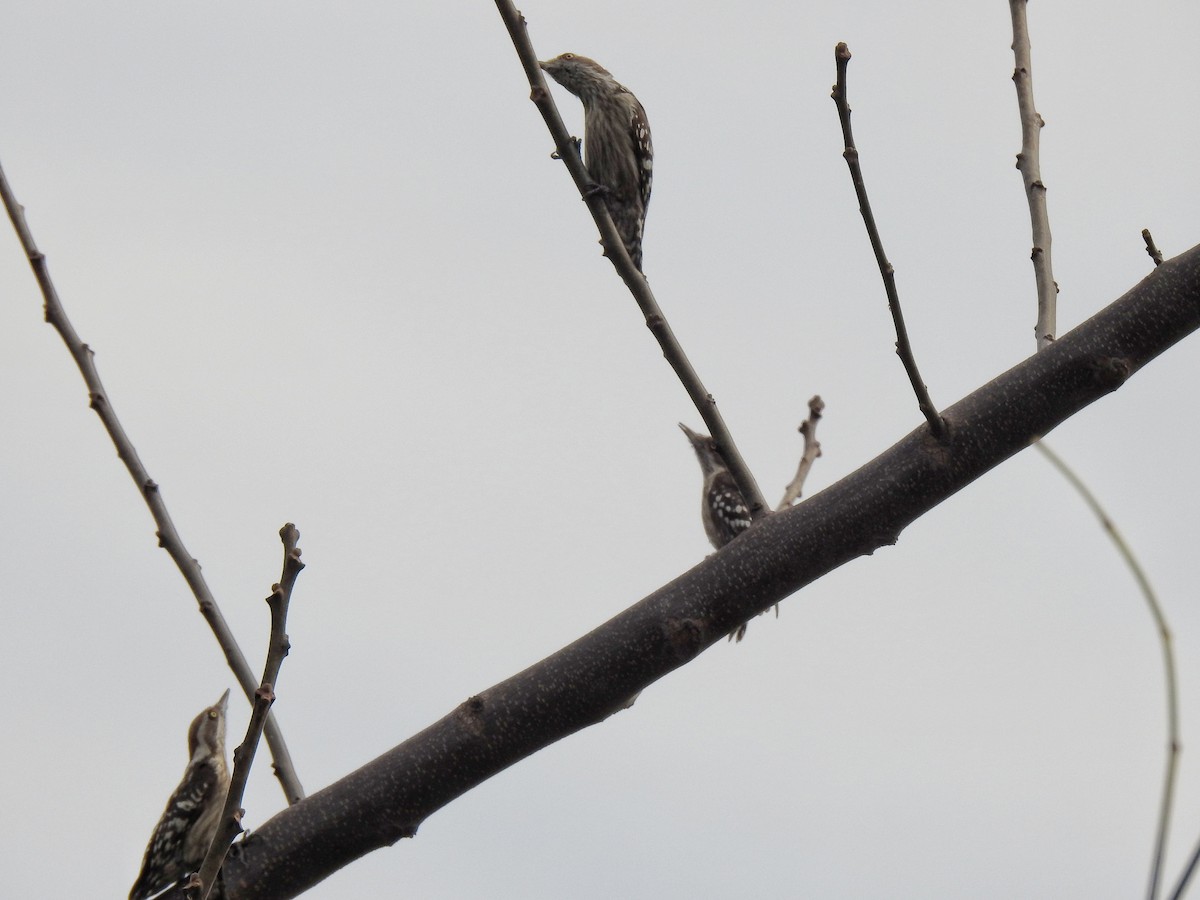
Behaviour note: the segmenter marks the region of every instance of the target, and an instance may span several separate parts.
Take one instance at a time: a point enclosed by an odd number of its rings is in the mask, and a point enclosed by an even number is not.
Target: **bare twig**
[[[804,439],[804,448],[796,474],[785,490],[785,494],[776,508],[777,512],[790,507],[801,495],[808,474],[816,458],[821,455],[821,444],[815,437],[817,425],[822,415],[825,405],[819,395],[815,395],[808,401],[809,417],[799,425],[798,430]],[[739,643],[745,635],[749,622],[743,624],[729,637]],[[779,616],[779,603],[774,606],[775,617]]]
[[[804,448],[795,477],[785,490],[785,494],[776,508],[777,512],[792,505],[802,494],[804,483],[811,468],[815,461],[821,454],[821,444],[816,438],[816,428],[826,405],[818,394],[808,401],[809,416],[797,429],[804,439]]]
[[[854,143],[850,119],[851,114],[846,91],[846,79],[850,52],[845,42],[839,42],[835,49],[837,77],[832,96],[838,109],[844,140],[844,157],[847,163],[858,200],[861,214],[882,276],[897,336],[896,350],[903,364],[917,399],[920,410],[927,420],[932,434],[940,441],[947,437],[946,426],[933,403],[918,370],[905,325],[895,280],[895,270],[886,257],[865,187],[858,152]]]
[[[1147,253],[1153,260],[1156,267],[1162,265],[1163,261],[1163,255],[1155,243],[1149,229],[1143,229],[1141,233],[1146,246]]]
[[[49,274],[46,258],[37,248],[25,218],[24,209],[17,201],[0,166],[0,195],[43,295],[45,320],[57,330],[75,361],[88,389],[91,409],[95,410],[149,509],[156,525],[159,544],[167,551],[184,577],[242,689],[251,698],[257,686],[254,676],[207,584],[198,561],[188,553],[169,514],[156,482],[151,478],[119,420],[100,379],[91,348],[79,338],[65,312]],[[274,769],[289,803],[295,803],[305,796],[280,729],[273,717],[268,720],[266,734],[274,761]]]
[[[496,4],[513,42],[531,87],[531,99],[540,111],[555,142],[557,156],[567,167],[600,232],[607,256],[634,297],[645,318],[645,323],[659,343],[664,355],[688,393],[750,507],[752,518],[759,519],[770,511],[752,474],[737,448],[712,395],[706,389],[675,336],[644,277],[633,264],[615,227],[602,196],[595,190],[581,159],[577,141],[571,137],[548,90],[522,15],[509,0],[496,0]]]
[[[1150,882],[1147,897],[1152,900],[1157,897],[1161,878],[1161,870],[1169,832],[1173,795],[1180,745],[1178,714],[1178,688],[1171,633],[1163,611],[1145,573],[1122,535],[1094,495],[1069,466],[1041,440],[1034,445],[1068,481],[1082,497],[1099,521],[1130,570],[1142,593],[1155,624],[1159,638],[1165,673],[1168,721],[1167,754]]]
[[[1181,875],[1179,880],[1173,889],[1171,894],[1169,900],[1180,900],[1183,896],[1197,867],[1200,862],[1200,844],[1198,844],[1194,850],[1185,869]]]
[[[1010,0],[1015,64],[1013,79],[1017,93],[1022,135],[1021,151],[1017,156],[1017,167],[1021,173],[1029,206],[1033,245],[1031,255],[1038,295],[1038,316],[1035,328],[1036,343],[1039,350],[1056,338],[1056,302],[1058,289],[1053,277],[1051,253],[1051,234],[1046,201],[1046,189],[1040,174],[1040,131],[1045,122],[1035,109],[1032,84],[1030,43],[1026,14],[1027,0]]]
[[[255,692],[252,712],[242,744],[233,753],[234,766],[219,829],[199,870],[184,888],[184,896],[192,900],[205,900],[209,895],[232,842],[242,830],[241,821],[244,813],[241,803],[265,722],[276,696],[274,690],[282,663],[291,648],[286,631],[288,608],[297,576],[304,567],[298,546],[299,532],[292,523],[286,523],[279,532],[284,546],[284,562],[280,582],[274,585],[267,600],[271,613],[270,641],[261,685]]]

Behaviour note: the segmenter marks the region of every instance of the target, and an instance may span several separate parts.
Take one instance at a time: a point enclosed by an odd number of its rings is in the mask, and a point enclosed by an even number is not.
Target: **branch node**
[[[486,730],[483,719],[486,703],[482,695],[473,695],[459,705],[456,711],[457,716],[474,736],[483,736]]]
[[[709,630],[703,621],[693,618],[669,618],[664,621],[663,632],[667,645],[671,650],[675,659],[686,661],[695,657],[706,645],[705,637]]]
[[[1100,357],[1093,363],[1093,369],[1097,382],[1109,390],[1115,390],[1124,384],[1132,373],[1132,366],[1128,359],[1117,357]]]
[[[1156,267],[1162,265],[1163,261],[1163,255],[1156,245],[1149,229],[1143,229],[1141,233],[1146,247],[1146,251],[1153,261]]]

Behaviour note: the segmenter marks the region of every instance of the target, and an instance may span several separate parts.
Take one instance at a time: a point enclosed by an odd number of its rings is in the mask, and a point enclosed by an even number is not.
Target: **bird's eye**
[[[562,54],[561,58],[564,60],[573,60],[576,56],[572,53],[567,53]]]

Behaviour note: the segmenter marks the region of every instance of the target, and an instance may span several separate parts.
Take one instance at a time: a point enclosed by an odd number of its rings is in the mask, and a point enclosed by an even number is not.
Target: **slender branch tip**
[[[895,279],[895,270],[886,256],[878,226],[874,217],[861,167],[860,156],[854,141],[850,118],[851,114],[846,91],[846,71],[850,53],[844,42],[838,44],[835,50],[837,77],[833,98],[837,108],[844,141],[843,157],[846,161],[859,206],[859,210],[882,278],[897,338],[896,349],[917,399],[919,408],[925,417],[932,433],[940,440],[946,438],[947,430],[920,375],[905,324]]]

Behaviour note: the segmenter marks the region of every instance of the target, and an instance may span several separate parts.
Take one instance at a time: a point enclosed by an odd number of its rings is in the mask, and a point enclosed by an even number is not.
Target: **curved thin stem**
[[[1099,521],[1128,567],[1141,590],[1158,632],[1165,673],[1168,721],[1167,754],[1151,874],[1147,897],[1152,900],[1158,896],[1163,858],[1169,833],[1171,813],[1180,747],[1177,674],[1172,645],[1172,636],[1165,616],[1146,575],[1124,538],[1095,496],[1067,464],[1040,439],[1035,446],[1068,481],[1080,495]]]

